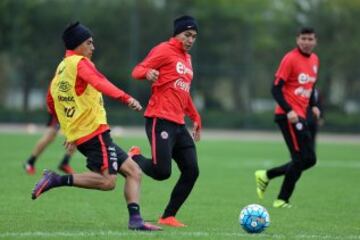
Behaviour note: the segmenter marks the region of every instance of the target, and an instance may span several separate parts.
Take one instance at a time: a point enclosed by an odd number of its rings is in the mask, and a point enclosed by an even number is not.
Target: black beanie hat
[[[71,50],[73,50],[82,43],[89,38],[93,36],[91,32],[88,28],[78,22],[75,23],[71,24],[64,30],[62,37],[66,48],[66,49]]]
[[[198,31],[198,27],[196,21],[193,17],[185,15],[174,20],[174,31],[173,36],[190,29],[196,30],[197,33]]]

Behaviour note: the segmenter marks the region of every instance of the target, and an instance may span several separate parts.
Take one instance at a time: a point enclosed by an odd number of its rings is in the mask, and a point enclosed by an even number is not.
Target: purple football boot
[[[56,187],[60,185],[60,176],[54,172],[49,170],[44,170],[43,175],[43,176],[40,180],[35,186],[32,192],[32,199],[34,200],[36,199],[43,193],[54,187]]]
[[[162,228],[158,226],[148,223],[144,222],[141,216],[139,215],[134,215],[136,216],[131,216],[129,222],[128,227],[130,230],[141,231],[158,231],[162,230]]]

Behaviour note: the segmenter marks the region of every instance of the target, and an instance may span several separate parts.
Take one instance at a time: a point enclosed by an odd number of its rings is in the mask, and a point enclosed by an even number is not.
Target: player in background
[[[312,52],[317,42],[315,30],[311,28],[302,28],[296,38],[297,47],[289,52],[284,56],[276,73],[272,89],[273,96],[277,104],[275,110],[275,120],[279,127],[285,140],[291,156],[291,160],[286,164],[267,170],[259,170],[255,172],[255,176],[257,185],[257,193],[260,199],[262,199],[270,180],[276,177],[285,176],[278,197],[273,204],[274,208],[291,207],[289,200],[293,193],[296,183],[299,179],[303,171],[308,169],[315,165],[316,161],[316,156],[314,146],[314,140],[310,132],[306,119],[306,113],[309,105],[316,119],[320,118],[320,111],[316,104],[312,92],[317,79],[319,64],[318,56]]]
[[[34,147],[30,156],[24,165],[25,171],[30,175],[34,175],[36,172],[35,163],[37,159],[41,154],[54,140],[58,133],[60,127],[57,119],[53,114],[49,113],[49,119],[47,123],[47,127],[41,138],[37,142]],[[69,164],[69,161],[75,150],[66,150],[66,152],[63,157],[63,158],[58,167],[58,169],[66,173],[71,174],[75,172]]]
[[[144,222],[140,214],[139,200],[141,176],[141,169],[121,148],[112,141],[110,134],[110,128],[107,122],[105,109],[103,105],[102,93],[113,98],[118,101],[129,106],[133,110],[140,111],[142,107],[137,100],[115,86],[110,82],[97,70],[91,59],[94,49],[92,34],[89,29],[77,22],[67,27],[62,35],[66,50],[65,56],[58,66],[50,87],[47,101],[48,107],[52,113],[56,115],[66,139],[65,147],[69,150],[76,148],[87,158],[87,166],[90,171],[82,173],[65,175],[61,176],[51,171],[45,170],[42,178],[36,185],[32,193],[32,198],[36,199],[43,193],[56,187],[69,186],[107,191],[115,188],[118,173],[122,174],[125,179],[124,193],[129,213],[129,221],[128,228],[132,230],[142,230],[147,231],[160,230],[161,228]]]
[[[174,159],[181,173],[179,178],[171,194],[168,204],[158,222],[160,224],[176,227],[184,227],[185,225],[174,217],[191,192],[199,173],[195,143],[193,142],[200,140],[201,122],[200,116],[193,103],[190,93],[190,88],[193,77],[193,73],[191,59],[189,52],[196,40],[198,31],[198,27],[194,18],[189,16],[182,16],[174,21],[174,31],[173,36],[168,41],[160,43],[151,50],[144,60],[135,67],[132,72],[132,77],[139,80],[144,79],[151,84],[151,96],[144,115],[146,119],[145,130],[151,146],[151,151],[152,155],[151,159],[145,158],[141,153],[140,148],[135,146],[130,149],[129,153],[139,165],[145,174],[156,180],[160,181],[168,179],[171,174],[172,159]],[[186,114],[193,122],[192,137],[186,128],[184,118]]]

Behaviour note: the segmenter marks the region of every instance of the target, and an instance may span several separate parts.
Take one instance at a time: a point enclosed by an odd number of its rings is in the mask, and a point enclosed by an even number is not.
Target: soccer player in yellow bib
[[[110,134],[110,128],[107,122],[105,109],[103,105],[102,93],[128,105],[132,110],[139,111],[143,108],[138,101],[108,81],[105,76],[100,73],[90,59],[95,49],[92,34],[88,28],[78,22],[68,26],[65,30],[62,37],[66,48],[65,56],[56,69],[55,75],[50,85],[47,101],[48,107],[57,117],[66,138],[65,148],[70,149],[77,148],[87,159],[87,167],[89,172],[64,175],[59,175],[53,171],[45,170],[42,178],[36,185],[32,193],[32,198],[36,199],[43,193],[53,188],[66,186],[107,191],[115,189],[117,174],[121,173],[125,178],[124,191],[129,213],[129,229],[134,230],[153,231],[162,229],[160,227],[144,222],[140,214],[139,199],[141,176],[141,171],[137,164],[116,144],[112,140]]]

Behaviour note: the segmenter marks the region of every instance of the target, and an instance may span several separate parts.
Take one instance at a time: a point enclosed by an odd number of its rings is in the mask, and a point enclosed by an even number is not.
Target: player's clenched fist
[[[154,69],[150,69],[146,74],[146,79],[152,82],[154,82],[158,79],[159,75],[159,71],[158,71]]]

